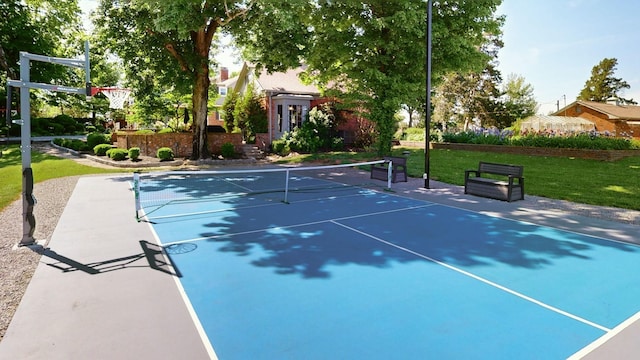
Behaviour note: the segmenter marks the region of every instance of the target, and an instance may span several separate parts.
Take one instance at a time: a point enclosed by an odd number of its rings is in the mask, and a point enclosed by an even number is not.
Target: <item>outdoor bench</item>
[[[465,170],[465,184],[464,193],[507,201],[520,200],[524,200],[524,187],[523,166],[501,164],[480,162],[477,170]],[[506,176],[504,180],[496,179],[498,176],[486,177],[482,176],[488,174]]]
[[[385,163],[379,164],[375,164],[371,166],[371,179],[375,179],[387,181],[388,179],[388,163],[391,162],[392,164],[392,170],[391,179],[392,183],[399,182],[397,181],[407,182],[406,159],[407,158],[401,157],[386,156],[388,157],[384,157]]]

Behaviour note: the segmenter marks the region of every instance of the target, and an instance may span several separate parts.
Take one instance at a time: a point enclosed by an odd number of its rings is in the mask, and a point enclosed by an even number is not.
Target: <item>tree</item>
[[[80,37],[80,10],[76,0],[7,0],[0,3],[0,68],[0,83],[5,83],[7,78],[19,79],[19,55],[20,51],[58,57],[71,57],[82,52],[77,50],[74,44]],[[32,62],[30,73],[31,81],[36,82],[48,83],[52,82],[70,85],[68,81],[72,79],[73,71],[67,67],[41,62]],[[0,91],[4,94],[4,86]]]
[[[230,90],[227,95],[223,104],[222,108],[224,120],[224,126],[227,132],[230,133],[234,132],[236,128],[236,122],[234,116],[236,104],[238,101],[239,96],[238,92],[234,91],[235,90]]]
[[[289,48],[284,33],[284,27],[278,25],[278,14],[285,16],[291,13],[290,7],[296,3],[307,4],[302,0],[275,1],[265,0],[229,1],[225,0],[176,0],[172,1],[158,0],[125,0],[117,1],[101,0],[96,25],[105,44],[124,60],[127,68],[127,75],[135,78],[136,74],[151,70],[163,86],[173,85],[177,91],[190,91],[192,96],[194,132],[192,158],[197,159],[210,158],[210,153],[207,144],[207,133],[206,129],[210,83],[209,76],[212,65],[211,56],[216,49],[215,37],[219,32],[224,30],[233,34],[235,30],[254,26],[256,20],[265,21],[265,26],[270,26],[270,36],[281,37],[281,46],[275,47],[272,51],[287,49],[290,56],[293,48]],[[286,68],[291,61],[282,64]]]
[[[242,97],[237,98],[233,112],[234,127],[240,129],[246,142],[251,143],[255,142],[255,135],[258,133],[265,133],[268,129],[268,120],[266,110],[262,107],[263,101],[255,92],[253,83],[250,83],[246,89]]]
[[[631,104],[637,104],[633,99],[625,99],[619,96],[619,93],[625,89],[629,89],[630,85],[621,78],[614,77],[614,73],[618,62],[616,58],[605,58],[597,65],[592,68],[591,76],[586,82],[577,99],[582,100],[601,102],[605,102],[611,98],[615,98]]]
[[[516,121],[534,115],[538,109],[538,105],[535,99],[533,86],[525,82],[524,77],[514,74],[510,74],[502,88],[503,95],[504,113],[497,117],[500,128],[509,127]]]
[[[447,74],[437,88],[434,98],[434,122],[440,123],[443,130],[454,124],[458,128],[466,130],[475,122],[482,126],[497,126],[495,119],[496,113],[500,112],[500,105],[498,100],[500,93],[498,86],[501,80],[500,72],[495,67],[490,61],[482,72],[469,72],[465,74],[455,73]]]
[[[313,1],[313,6],[304,9],[307,13],[287,16],[285,35],[292,33],[297,35],[262,37],[266,33],[275,34],[269,28],[273,24],[267,21],[257,29],[247,29],[237,41],[248,50],[249,59],[265,64],[284,63],[293,59],[302,60],[308,65],[307,78],[328,89],[340,92],[340,98],[349,104],[362,108],[362,114],[375,123],[377,135],[376,149],[380,155],[390,153],[392,136],[396,125],[394,115],[403,104],[410,104],[417,94],[424,93],[426,76],[424,60],[426,56],[425,35],[426,3],[421,0],[409,0],[393,1],[374,0],[364,1],[347,0],[343,1]],[[434,3],[433,42],[433,71],[435,79],[451,70],[481,69],[487,60],[487,55],[479,50],[488,41],[486,34],[498,34],[503,20],[492,15],[502,0],[489,0],[480,2],[454,1]],[[284,44],[289,49],[294,48],[296,53],[271,53],[270,49],[280,49],[284,45],[277,43],[283,38],[289,41],[300,39],[294,46]],[[297,31],[296,21],[303,23],[302,31]]]

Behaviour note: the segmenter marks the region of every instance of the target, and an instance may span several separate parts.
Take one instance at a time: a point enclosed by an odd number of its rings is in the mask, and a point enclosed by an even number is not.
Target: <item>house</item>
[[[220,109],[221,109],[224,103],[227,94],[229,90],[234,88],[237,81],[239,77],[229,78],[229,69],[225,67],[220,68],[220,73],[217,78],[213,80],[217,87],[219,97],[217,98],[214,106],[215,110],[208,115],[207,122],[207,127],[224,127],[224,121],[221,115]]]
[[[595,130],[599,132],[608,132],[616,136],[633,137],[640,140],[640,106],[623,104],[617,101],[609,101],[605,103],[590,101],[578,100],[573,103],[558,111],[552,114],[553,116],[572,117],[577,117],[588,120],[595,125]]]
[[[254,83],[254,89],[264,96],[264,105],[267,110],[268,124],[268,133],[259,138],[267,147],[273,140],[281,138],[284,133],[292,131],[302,125],[311,109],[330,100],[322,96],[320,90],[316,86],[303,83],[299,76],[305,69],[301,67],[284,72],[268,73],[265,68],[257,72],[255,67],[245,62],[237,77],[227,79],[221,78],[217,84],[220,96],[216,102],[218,113],[222,107],[229,92],[235,91],[241,94],[245,91],[250,83]],[[355,119],[351,119],[340,129],[346,140],[352,138],[353,126]]]

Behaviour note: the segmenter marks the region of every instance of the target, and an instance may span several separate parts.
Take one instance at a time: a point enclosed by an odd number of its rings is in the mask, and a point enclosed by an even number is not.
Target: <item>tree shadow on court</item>
[[[294,217],[296,212],[302,213],[300,223],[310,223],[302,226],[282,226],[283,222],[274,221],[267,223],[259,221],[259,214],[226,217],[207,224],[210,228],[216,228],[216,233],[201,233],[202,236],[219,245],[218,251],[233,253],[239,256],[258,257],[250,262],[255,266],[272,268],[278,273],[287,275],[298,274],[305,278],[326,278],[331,276],[331,269],[337,266],[356,265],[383,268],[416,261],[436,261],[463,268],[505,268],[538,269],[552,268],[565,259],[573,259],[585,266],[596,266],[602,252],[613,250],[624,253],[637,253],[639,248],[632,245],[604,240],[571,232],[493,217],[459,209],[441,206],[433,206],[374,215],[332,220],[328,213],[321,222],[319,213],[337,211],[329,208],[324,209],[316,204],[316,208],[295,208],[279,215]],[[257,221],[255,228],[264,230],[244,233],[239,230],[252,221]]]

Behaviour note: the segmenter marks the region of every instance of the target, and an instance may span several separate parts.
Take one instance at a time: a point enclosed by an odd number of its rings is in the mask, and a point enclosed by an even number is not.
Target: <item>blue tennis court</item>
[[[178,281],[196,322],[215,355],[221,359],[442,358],[567,358],[604,336],[640,311],[639,247],[567,231],[485,215],[458,208],[403,197],[387,192],[340,184],[304,175],[292,176],[286,203],[274,182],[265,174],[252,173],[245,177],[227,175],[187,179],[182,175],[152,177],[140,185],[140,200],[147,220],[180,276]]]

